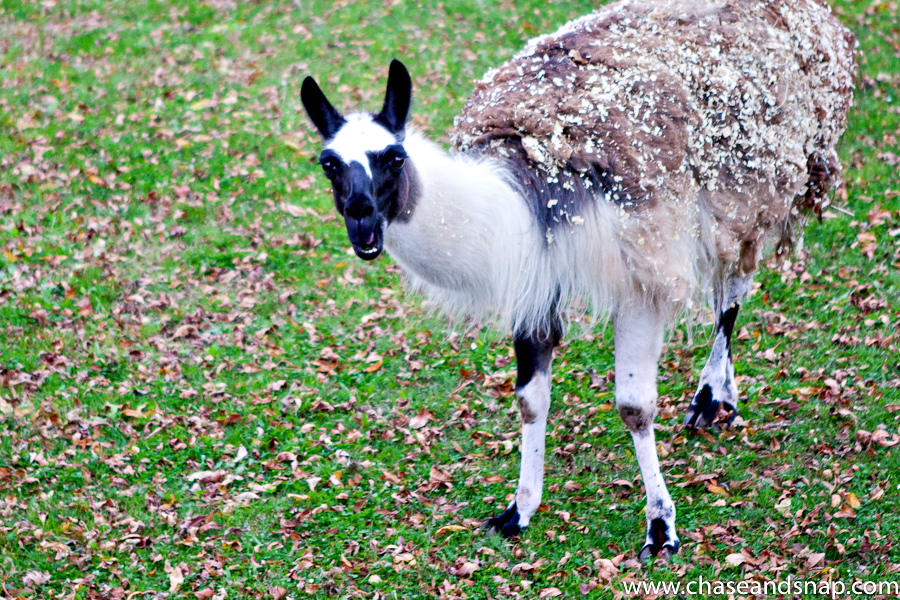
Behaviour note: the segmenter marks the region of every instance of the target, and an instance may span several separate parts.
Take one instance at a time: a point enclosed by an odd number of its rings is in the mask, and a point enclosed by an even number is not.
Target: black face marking
[[[402,144],[395,144],[388,146],[379,152],[366,152],[370,162],[370,166],[373,170],[373,175],[375,169],[387,170],[395,175],[399,176],[405,163],[405,160],[408,156]],[[399,158],[399,164],[396,162]]]
[[[335,152],[326,149],[322,153],[318,162],[322,168],[325,174],[329,179],[333,180],[341,174],[346,166],[340,158]]]
[[[378,212],[372,192],[372,182],[362,165],[355,161],[347,165],[340,161],[340,166],[333,171],[332,188],[336,208],[345,220],[348,237],[357,255],[364,260],[372,260],[381,253],[383,241],[383,220]]]
[[[414,170],[402,145],[398,144],[386,147],[383,151],[367,153],[373,182],[374,193],[379,211],[391,223],[395,220],[407,221],[410,217],[418,197],[418,181]]]
[[[400,173],[398,196],[398,201],[396,204],[396,210],[389,211],[389,216],[390,222],[396,221],[402,223],[408,222],[412,217],[421,194],[421,188],[417,173],[412,162],[404,157],[403,164],[399,169]],[[397,169],[396,164],[389,167],[393,170]]]
[[[336,210],[344,217],[349,239],[357,255],[365,260],[373,260],[383,251],[383,231],[393,221],[405,222],[410,219],[418,199],[420,187],[415,170],[402,144],[393,144],[378,152],[367,152],[371,177],[357,160],[346,164],[338,153],[330,149],[323,150],[318,161],[325,174],[331,181]]]
[[[405,125],[411,104],[412,84],[408,71],[399,61],[393,60],[390,66],[384,104],[380,113],[371,116],[373,122],[386,129],[396,142],[379,151],[366,153],[369,169],[352,159],[348,165],[337,151],[326,148],[320,155],[319,163],[326,177],[331,180],[335,207],[344,218],[349,238],[357,255],[366,260],[375,259],[383,250],[383,230],[395,220],[406,221],[410,219],[421,189],[416,172],[412,166],[402,145],[405,135]],[[305,110],[327,144],[349,123],[331,104],[313,79],[307,76],[301,88],[301,97]]]
[[[729,356],[730,359],[732,355],[731,339],[736,319],[740,307],[739,303],[735,303],[721,314],[719,321],[719,329],[725,337]]]
[[[347,194],[343,215],[347,218],[362,219],[375,213],[376,208],[372,192],[372,182],[362,165],[353,160],[346,170]]]

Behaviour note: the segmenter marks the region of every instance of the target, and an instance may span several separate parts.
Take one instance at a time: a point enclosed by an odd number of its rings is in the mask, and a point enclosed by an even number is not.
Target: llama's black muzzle
[[[365,260],[371,260],[379,256],[383,249],[383,235],[381,218],[374,212],[360,219],[347,215],[345,221],[349,239],[357,256]]]
[[[358,162],[352,162],[349,166],[349,193],[344,208],[344,215],[348,236],[356,254],[364,260],[372,260],[381,254],[383,246],[382,220],[372,195],[372,180]]]

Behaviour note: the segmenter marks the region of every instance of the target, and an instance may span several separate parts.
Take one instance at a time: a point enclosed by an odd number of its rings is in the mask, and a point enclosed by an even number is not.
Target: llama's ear
[[[412,86],[410,75],[402,63],[395,59],[390,66],[385,101],[382,111],[375,117],[375,121],[386,127],[389,131],[402,140],[411,102]]]
[[[301,100],[308,115],[315,126],[326,141],[333,138],[346,121],[327,99],[315,81],[312,77],[306,77],[301,88]]]

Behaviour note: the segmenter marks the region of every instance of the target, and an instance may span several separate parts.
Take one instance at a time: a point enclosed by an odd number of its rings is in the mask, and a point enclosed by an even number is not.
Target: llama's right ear
[[[404,65],[395,58],[390,65],[385,101],[382,111],[375,117],[375,121],[383,125],[396,136],[402,138],[405,129],[405,125],[411,103],[412,85],[410,76]]]
[[[346,122],[342,115],[332,106],[312,77],[306,77],[301,88],[301,99],[304,107],[309,117],[322,136],[327,141],[334,137],[338,131]]]

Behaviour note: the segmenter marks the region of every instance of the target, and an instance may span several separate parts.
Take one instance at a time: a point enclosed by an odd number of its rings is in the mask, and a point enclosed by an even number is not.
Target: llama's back
[[[618,2],[563,27],[557,33],[532,40],[524,51],[483,78],[456,124],[455,143],[460,150],[505,158],[520,180],[537,222],[558,239],[594,210],[597,190],[617,207],[622,222],[621,247],[645,292],[680,296],[691,289],[701,254],[724,268],[753,271],[762,243],[786,232],[804,209],[820,212],[829,185],[839,180],[840,168],[835,147],[845,127],[855,72],[852,34],[822,5],[812,0],[769,2],[742,0],[705,4],[685,0]],[[672,256],[683,244],[682,235],[694,240],[694,250],[684,257]]]

